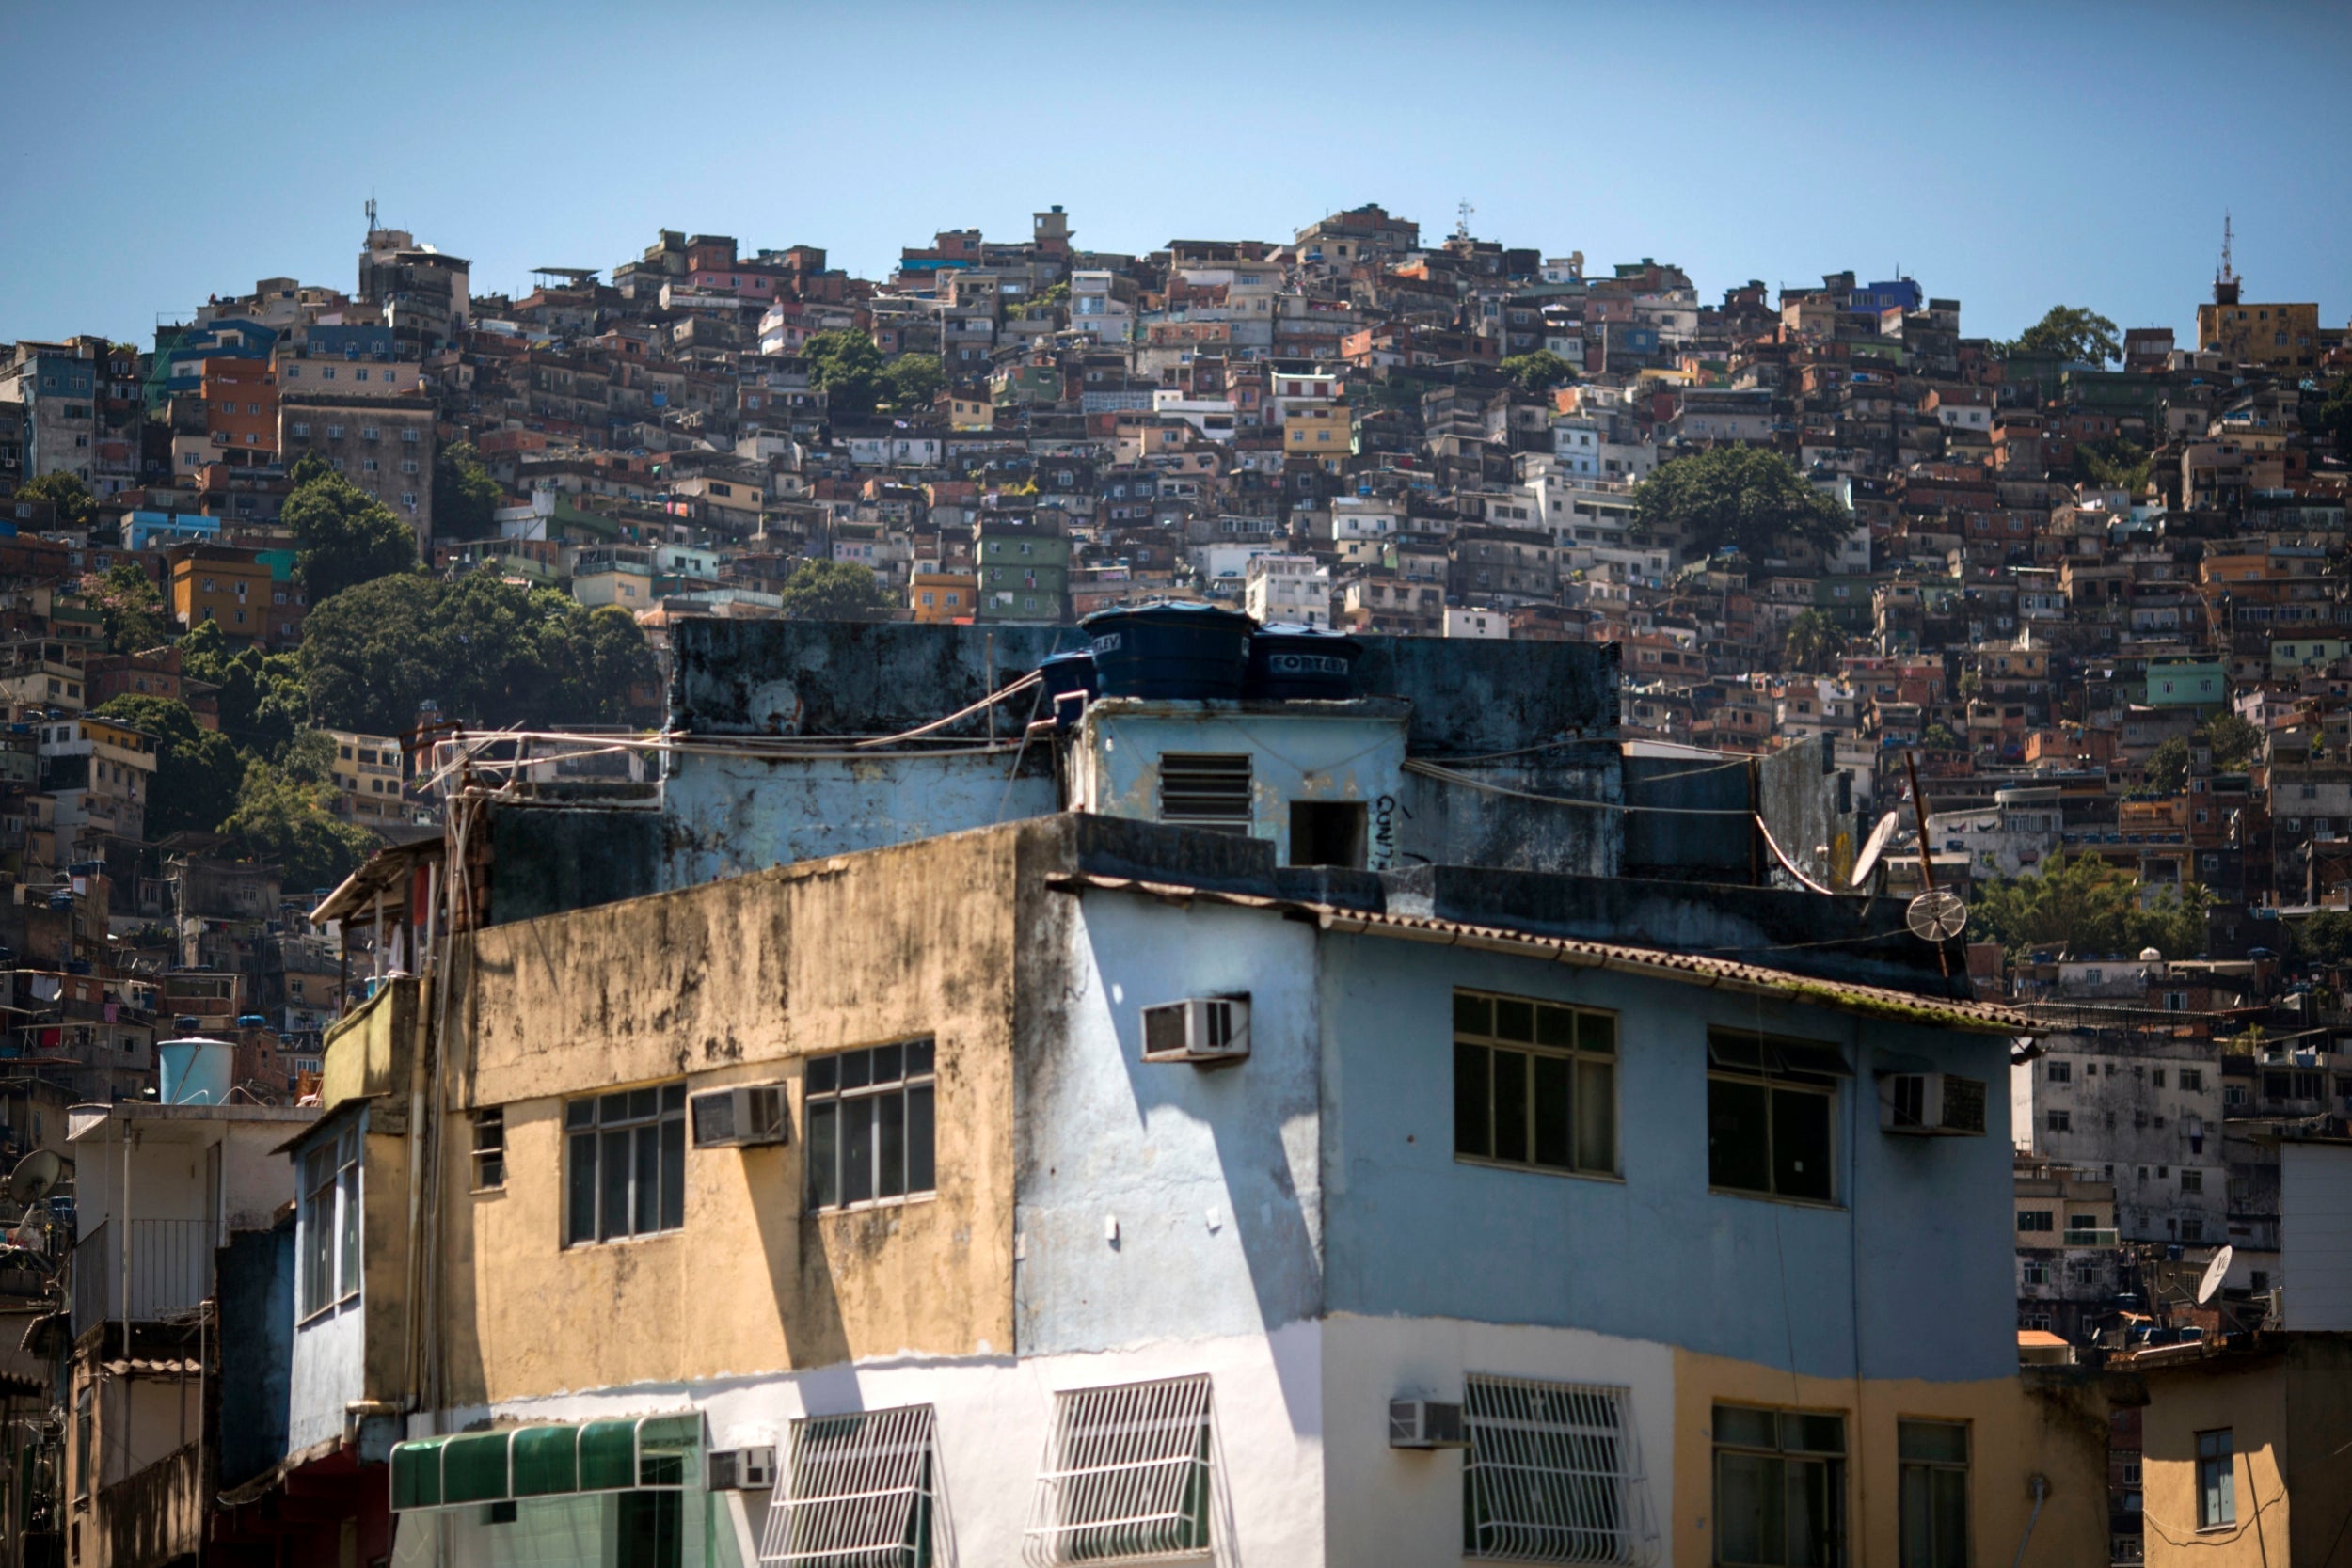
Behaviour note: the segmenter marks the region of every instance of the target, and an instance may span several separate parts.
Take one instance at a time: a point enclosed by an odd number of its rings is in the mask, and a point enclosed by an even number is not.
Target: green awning
[[[576,1423],[541,1424],[420,1439],[395,1444],[390,1456],[391,1508],[396,1512],[457,1507],[525,1498],[645,1489],[677,1489],[701,1482],[705,1436],[699,1412],[690,1411]]]

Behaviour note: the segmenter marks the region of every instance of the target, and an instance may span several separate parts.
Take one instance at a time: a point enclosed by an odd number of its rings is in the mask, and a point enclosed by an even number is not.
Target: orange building
[[[979,582],[976,575],[949,573],[917,573],[912,577],[909,591],[909,604],[916,623],[941,623],[970,620],[977,612]]]
[[[208,358],[202,362],[199,389],[210,442],[232,466],[274,463],[278,450],[278,393],[276,373],[268,361],[236,358]]]
[[[173,546],[167,553],[170,574],[169,602],[174,618],[187,630],[206,621],[216,622],[231,639],[242,641],[266,640],[270,632],[274,573],[256,550],[194,544]]]

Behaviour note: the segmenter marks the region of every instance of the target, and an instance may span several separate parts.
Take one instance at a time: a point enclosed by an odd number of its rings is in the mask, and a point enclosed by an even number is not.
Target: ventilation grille
[[[1248,754],[1164,753],[1160,760],[1160,818],[1167,822],[1245,830],[1252,822],[1251,761]]]

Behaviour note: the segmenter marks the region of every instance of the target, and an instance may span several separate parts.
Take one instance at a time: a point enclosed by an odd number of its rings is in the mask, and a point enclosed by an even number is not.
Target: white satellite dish
[[[36,1149],[25,1156],[5,1180],[5,1194],[8,1200],[20,1204],[37,1204],[55,1189],[61,1178],[66,1162],[53,1150]]]
[[[1886,847],[1897,829],[1899,819],[1897,812],[1889,811],[1881,819],[1869,834],[1855,863],[1850,878],[1850,887],[1862,888],[1876,870]]]
[[[2220,1290],[2233,1260],[2233,1247],[2225,1244],[2215,1254],[2201,1278],[2196,1296],[2196,1301],[2199,1306],[2206,1305]]]
[[[1921,893],[1913,898],[1907,907],[1906,918],[1910,930],[1923,941],[1941,942],[1958,936],[1966,927],[1967,911],[1964,901],[1947,889],[1933,888]]]

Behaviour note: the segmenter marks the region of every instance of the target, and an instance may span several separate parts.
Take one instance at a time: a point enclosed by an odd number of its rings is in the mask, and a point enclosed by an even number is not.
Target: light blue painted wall
[[[1313,927],[1225,906],[1168,907],[1120,895],[1051,900],[1038,941],[1052,941],[1064,964],[1058,997],[1041,999],[1016,1065],[1016,1326],[1022,1354],[1041,1354],[1214,1335],[1255,1334],[1318,1313],[1320,1303],[1318,1156],[1319,1045]],[[1244,1064],[1213,1068],[1140,1061],[1139,1011],[1146,1005],[1238,990],[1250,993],[1252,1053]],[[1119,1222],[1116,1243],[1104,1234],[1108,1219]]]
[[[1327,1305],[1334,1311],[1554,1324],[1650,1339],[1823,1376],[1854,1376],[1858,1258],[1862,1375],[1970,1380],[2014,1370],[2010,1166],[2005,1096],[1990,1096],[1986,1137],[1923,1139],[1880,1133],[1872,1066],[1943,1067],[1998,1085],[2006,1072],[2007,1040],[1861,1021],[1849,1015],[1526,959],[1374,938],[1327,935],[1324,939]],[[1457,1164],[1453,1157],[1451,994],[1457,984],[1619,1010],[1621,1181],[1595,1180]],[[1711,1023],[1839,1043],[1862,1071],[1841,1095],[1840,1209],[1709,1194],[1707,1182],[1705,1036]]]
[[[687,754],[664,786],[663,889],[676,889],[783,863],[864,850],[1056,811],[1056,784],[1049,773],[1014,777],[1012,754],[961,754],[771,759]],[[1041,747],[1032,746],[1028,762],[1035,767]]]

